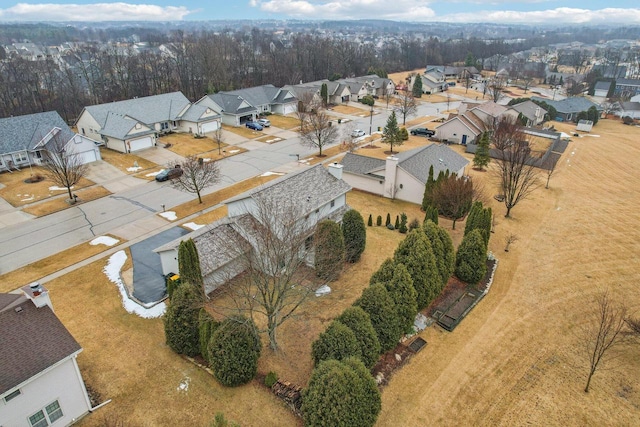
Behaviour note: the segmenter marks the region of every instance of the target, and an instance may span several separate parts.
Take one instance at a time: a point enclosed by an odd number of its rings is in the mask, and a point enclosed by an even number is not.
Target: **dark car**
[[[159,182],[161,182],[166,181],[170,179],[174,179],[179,177],[183,174],[183,170],[177,164],[177,166],[173,168],[165,169],[155,176],[155,180]]]
[[[410,131],[411,135],[421,135],[429,137],[432,137],[435,133],[436,132],[427,128],[419,127],[415,128]]]
[[[251,122],[246,122],[246,127],[250,129],[258,131],[262,131],[263,130],[263,126],[256,122],[255,122],[249,121]]]

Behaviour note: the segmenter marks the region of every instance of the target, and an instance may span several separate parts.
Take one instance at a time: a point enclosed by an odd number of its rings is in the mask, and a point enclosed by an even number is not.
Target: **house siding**
[[[458,120],[454,120],[447,123],[441,125],[435,129],[436,133],[436,138],[440,140],[446,140],[450,142],[457,143],[461,143],[463,140],[463,136],[466,135],[467,137],[466,143],[470,143],[475,140],[477,135],[471,132],[472,131]]]
[[[0,398],[0,425],[16,427],[30,427],[28,417],[57,400],[64,415],[53,424],[62,426],[72,424],[87,413],[90,409],[84,385],[81,381],[81,375],[75,358],[73,356],[42,375],[34,377],[20,387],[21,394],[8,402]]]

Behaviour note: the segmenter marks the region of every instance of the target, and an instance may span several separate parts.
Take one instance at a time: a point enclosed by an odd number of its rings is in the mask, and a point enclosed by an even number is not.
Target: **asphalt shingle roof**
[[[112,137],[123,140],[128,137],[132,137],[154,133],[154,129],[141,129],[140,132],[135,132],[130,134],[131,130],[134,129],[138,122],[130,118],[114,113],[108,113],[104,123],[100,132],[103,135]]]
[[[0,394],[4,393],[67,357],[81,350],[80,346],[48,306],[37,308],[32,301],[21,295],[16,298],[6,296],[9,294],[0,294]],[[19,306],[21,311],[15,311]]]
[[[60,128],[62,133],[60,134],[65,143],[73,138],[74,134],[58,113],[54,111],[6,118],[0,119],[0,154],[33,149],[38,142],[54,128]]]
[[[524,102],[516,104],[510,107],[514,110],[522,114],[526,117],[531,120],[535,120],[536,116],[536,112],[539,108],[542,112],[542,115],[546,114],[547,111],[533,102],[528,100]]]
[[[550,100],[545,98],[535,97],[531,97],[531,99],[537,101],[544,102],[551,106],[555,108],[557,112],[562,113],[578,113],[583,111],[587,111],[591,106],[595,106],[598,110],[602,110],[598,105],[583,97],[572,97],[557,101]]]
[[[98,123],[102,129],[109,113],[114,113],[123,116],[127,116],[143,123],[149,125],[166,121],[177,120],[185,108],[190,105],[190,101],[180,92],[174,92],[170,93],[108,103],[84,107]]]

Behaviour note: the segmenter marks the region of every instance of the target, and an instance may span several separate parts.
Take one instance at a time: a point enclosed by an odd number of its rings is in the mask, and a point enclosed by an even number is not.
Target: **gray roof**
[[[241,114],[257,113],[257,109],[253,106],[240,108],[240,106],[244,100],[240,95],[220,92],[212,95],[208,95],[215,103],[219,105],[224,113],[240,115]]]
[[[58,113],[54,111],[6,118],[0,119],[0,154],[26,150],[31,150],[54,128],[60,128],[62,132],[61,137],[65,143],[72,139],[75,134],[71,130]]]
[[[534,96],[530,98],[536,101],[543,102],[555,108],[558,113],[578,113],[583,111],[587,111],[591,106],[595,106],[599,110],[603,110],[600,106],[583,97],[572,97],[557,101],[550,100],[545,98],[537,97]]]
[[[109,112],[106,117],[99,134],[112,137],[123,140],[128,137],[128,138],[155,133],[154,128],[141,129],[140,132],[129,133],[140,122],[116,113]]]
[[[510,106],[509,107],[522,114],[526,117],[531,120],[536,120],[536,112],[538,109],[542,110],[544,116],[547,112],[543,108],[528,99],[527,101]]]
[[[640,102],[620,102],[622,103],[619,103],[621,111],[640,111]]]
[[[81,347],[48,306],[37,308],[33,302],[23,295],[0,294],[0,371],[0,394],[4,393],[71,355],[80,351]],[[16,311],[19,306],[22,310]]]
[[[215,115],[204,117],[202,117],[206,112],[209,108],[205,106],[196,104],[192,104],[180,117],[180,119],[185,120],[192,122],[200,122],[209,121],[220,117],[220,115]]]
[[[244,114],[253,112],[257,112],[256,106],[279,104],[294,102],[294,100],[284,100],[288,89],[280,89],[270,84],[260,86],[230,91],[216,93],[208,96],[222,108],[225,113],[232,114]],[[241,109],[239,108],[243,100],[252,106],[249,108],[245,107]]]
[[[228,203],[248,198],[266,198],[270,200],[287,200],[290,205],[300,207],[302,213],[309,213],[351,190],[351,186],[344,181],[336,178],[320,164],[305,168],[300,171],[283,176],[266,184],[229,199],[224,203]]]
[[[640,79],[617,79],[616,81],[616,85],[635,86],[640,86]]]
[[[98,123],[102,129],[109,113],[113,113],[123,116],[127,116],[150,126],[157,123],[174,120],[178,120],[183,110],[190,105],[190,101],[180,92],[172,92],[163,94],[108,103],[84,107]]]
[[[595,85],[594,90],[604,90],[609,91],[610,88],[612,83],[611,81],[597,81]]]
[[[445,145],[439,144],[431,144],[431,145],[420,147],[397,154],[398,162],[398,166],[422,183],[426,183],[428,176],[430,167],[433,166],[435,176],[447,170],[451,172],[456,172],[466,166],[469,162],[468,160]],[[368,157],[351,153],[347,153],[342,161],[344,167],[343,172],[368,176],[378,179],[383,179],[380,175],[373,173],[380,170],[385,167],[385,160]]]

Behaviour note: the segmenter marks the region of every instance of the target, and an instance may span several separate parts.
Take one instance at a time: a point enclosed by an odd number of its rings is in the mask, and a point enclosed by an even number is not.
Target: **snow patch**
[[[22,201],[20,202],[30,201],[35,199],[35,198],[32,194],[31,196],[20,200]],[[20,196],[19,194],[18,196]]]
[[[50,186],[49,189],[49,191],[67,191],[67,189],[66,187]],[[74,189],[74,186],[72,186],[71,189]]]
[[[177,218],[176,213],[173,211],[167,211],[159,214],[161,216],[170,221],[175,221]]]
[[[203,158],[203,160],[202,158],[203,162],[207,163],[212,161],[212,159],[210,158]]]
[[[128,166],[127,171],[132,172],[136,172],[142,169],[142,167],[136,166],[132,167],[129,167]]]
[[[156,318],[161,316],[165,313],[166,307],[166,303],[160,303],[155,305],[151,304],[142,305],[137,303],[129,298],[126,291],[120,276],[120,272],[127,258],[125,251],[118,251],[110,257],[107,264],[103,270],[109,280],[116,285],[121,295],[123,306],[128,313],[135,314],[143,318]]]
[[[281,176],[286,174],[278,172],[277,172],[274,172],[268,171],[264,173],[259,176],[268,176],[277,175]]]
[[[229,150],[229,153],[234,154],[240,152],[240,150],[236,149],[232,150]]]
[[[331,293],[331,289],[328,285],[324,285],[320,287],[315,291],[315,296],[318,297],[326,295],[330,293]]]
[[[586,134],[588,135],[584,135],[586,136],[598,138],[600,137],[600,135],[592,134]]]
[[[145,176],[150,177],[154,177],[163,171],[164,170],[160,170],[160,171],[153,172],[145,175]]]
[[[108,246],[112,246],[119,242],[119,240],[111,237],[109,236],[100,236],[90,241],[90,245],[95,245],[102,244]]]
[[[190,222],[182,224],[183,226],[195,231],[205,226],[203,225],[197,224],[194,222]]]
[[[188,376],[183,379],[183,381],[178,385],[177,390],[177,391],[182,392],[187,392],[189,388],[190,378]]]

